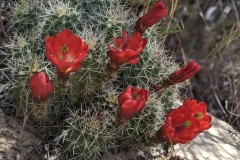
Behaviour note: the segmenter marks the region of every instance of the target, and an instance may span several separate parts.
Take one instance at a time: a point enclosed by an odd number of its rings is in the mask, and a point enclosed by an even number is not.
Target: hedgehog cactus
[[[56,114],[65,119],[65,128],[57,139],[62,142],[65,149],[71,152],[73,157],[81,159],[95,159],[110,148],[118,146],[131,146],[137,142],[150,142],[151,138],[163,122],[166,109],[175,107],[174,103],[178,98],[178,92],[175,86],[166,87],[160,92],[156,92],[156,88],[161,86],[161,81],[166,80],[177,68],[173,58],[166,55],[161,42],[164,38],[160,32],[165,26],[153,25],[167,15],[167,10],[162,2],[158,2],[147,14],[137,21],[137,13],[128,13],[132,9],[124,1],[112,0],[95,0],[91,1],[61,0],[44,1],[34,0],[23,0],[17,7],[13,17],[14,23],[19,32],[14,34],[11,44],[5,47],[11,54],[8,64],[12,69],[11,75],[12,81],[11,95],[17,107],[19,105],[18,111],[24,111],[26,106],[30,106],[29,115],[33,112],[34,101],[28,88],[29,77],[35,72],[43,71],[48,74],[54,86],[54,92],[47,100],[42,112],[49,111],[49,114],[33,114],[31,120],[38,119],[40,115],[42,119],[56,121]],[[128,107],[135,107],[135,100],[139,98],[140,92],[127,95],[124,99],[118,97],[128,86],[133,86],[149,94],[140,105],[141,109],[137,109],[129,116],[117,114],[126,114],[122,105],[133,105]],[[126,102],[126,97],[132,98],[134,102]],[[153,18],[152,14],[161,14]],[[121,118],[126,118],[122,124]],[[147,12],[143,10],[140,15]]]
[[[75,158],[84,159],[93,159],[98,156],[100,155],[100,153],[106,150],[106,142],[108,134],[108,130],[106,121],[100,121],[98,115],[101,113],[95,112],[96,115],[92,116],[91,111],[86,111],[86,113],[82,114],[80,118],[80,116],[75,114],[70,118],[66,120],[66,128],[63,132],[60,137],[64,142],[64,147],[73,154]]]

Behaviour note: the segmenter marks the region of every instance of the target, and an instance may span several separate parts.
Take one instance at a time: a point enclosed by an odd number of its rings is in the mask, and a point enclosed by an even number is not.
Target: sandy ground
[[[0,111],[0,159],[7,160],[26,160],[35,159],[33,160],[44,159],[40,157],[42,156],[37,155],[35,156],[30,153],[32,152],[41,145],[41,141],[29,132],[23,131],[22,136],[21,138],[20,136],[21,124],[14,119],[10,117],[6,117],[2,111],[1,109]]]

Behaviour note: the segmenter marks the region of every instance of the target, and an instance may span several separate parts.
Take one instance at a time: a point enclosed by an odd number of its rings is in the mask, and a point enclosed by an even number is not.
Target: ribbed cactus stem
[[[164,91],[166,88],[161,86],[162,85],[157,86],[159,85],[153,85],[150,87],[150,91],[157,93],[159,94],[157,95],[162,95]]]
[[[123,121],[117,118],[116,121],[120,129],[125,123],[125,121]]]
[[[116,74],[116,73],[121,67],[121,65],[110,64],[112,63],[110,61],[107,65],[106,69],[106,73],[110,75],[112,75]]]
[[[57,87],[58,91],[57,92],[61,94],[63,95],[61,96],[64,96],[66,91],[67,91],[67,89],[69,85],[69,83],[70,73],[66,74],[62,72],[57,71],[57,80],[58,78]]]
[[[103,82],[102,83],[104,84],[113,78],[117,73],[117,72],[121,67],[121,65],[118,65],[118,66],[114,64],[111,64],[111,62],[109,62],[106,67],[105,71],[103,71],[102,80]]]
[[[127,121],[119,120],[121,119],[116,118],[116,121],[118,129],[120,130],[124,127],[124,123],[125,125]]]
[[[57,74],[58,78],[57,76],[59,82],[65,84],[69,81],[70,75],[71,74],[66,74],[63,72],[61,72],[57,70]]]
[[[38,103],[40,104],[35,104],[33,108],[33,115],[38,119],[44,118],[46,116],[47,112],[47,104],[45,103]]]
[[[47,105],[44,103],[39,101],[39,102],[34,101],[34,107],[40,108],[41,107],[45,107]]]

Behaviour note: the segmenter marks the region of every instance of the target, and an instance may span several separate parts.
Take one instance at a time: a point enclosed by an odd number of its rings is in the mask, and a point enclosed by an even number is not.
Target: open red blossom
[[[33,100],[36,104],[40,104],[45,102],[52,93],[53,91],[53,85],[50,80],[47,74],[43,72],[36,72],[30,77],[29,82],[29,87],[31,91],[31,93]]]
[[[146,14],[138,19],[135,25],[135,31],[140,33],[143,34],[147,29],[155,24],[164,17],[166,17],[168,15],[168,11],[163,2],[159,1],[151,7],[147,14]]]
[[[158,142],[165,142],[170,144],[174,144],[179,143],[184,144],[190,141],[196,137],[197,133],[195,131],[197,127],[198,129],[199,124],[198,120],[191,116],[191,112],[190,108],[186,107],[181,107],[172,110],[167,114],[165,124],[156,132],[155,137]]]
[[[210,123],[212,119],[210,115],[206,115],[207,108],[207,104],[205,102],[201,102],[197,103],[197,101],[193,99],[187,98],[186,100],[185,98],[183,105],[190,108],[192,116],[198,120],[200,124],[198,128],[197,127],[196,132],[200,133],[207,129],[211,128],[212,124],[210,124]]]
[[[199,64],[194,61],[191,61],[187,63],[188,64],[178,70],[174,72],[167,78],[162,81],[164,82],[161,82],[163,87],[167,87],[171,85],[177,84],[185,81],[189,79],[195,75],[197,71],[199,71],[201,68]]]
[[[145,105],[145,103],[148,99],[148,95],[149,95],[148,91],[145,89],[139,89],[135,88],[132,86],[128,86],[123,93],[119,95],[118,99],[119,107],[118,111],[117,116],[118,121],[123,122],[124,122],[131,119],[132,117],[143,109]]]
[[[111,65],[120,66],[125,63],[134,64],[136,64],[139,60],[139,55],[145,47],[147,43],[147,39],[146,38],[142,38],[140,33],[138,32],[134,33],[132,36],[128,36],[128,34],[124,29],[122,32],[122,37],[114,38],[113,39],[114,47],[116,48],[112,48],[109,44],[107,45],[109,50],[108,55],[109,56]]]
[[[85,44],[81,38],[73,34],[71,30],[67,29],[66,29],[54,36],[49,36],[47,37],[45,42],[46,48],[46,55],[49,61],[51,61],[57,68],[57,69],[58,76],[65,75],[69,75],[71,71],[72,72],[76,72],[80,68],[82,63],[86,57],[87,55],[88,49],[88,45]]]

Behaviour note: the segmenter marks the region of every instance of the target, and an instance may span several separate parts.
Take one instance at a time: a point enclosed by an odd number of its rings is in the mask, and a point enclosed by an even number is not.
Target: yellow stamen
[[[68,51],[68,49],[65,43],[61,48],[60,46],[60,50],[64,52],[64,53]]]
[[[183,125],[185,128],[189,128],[192,124],[193,123],[189,120],[188,120],[184,122]]]
[[[198,120],[199,119],[203,118],[203,113],[202,112],[198,112],[195,116]]]
[[[132,97],[134,98],[132,99],[136,99],[135,100],[139,98],[141,96],[137,93],[133,93]]]

